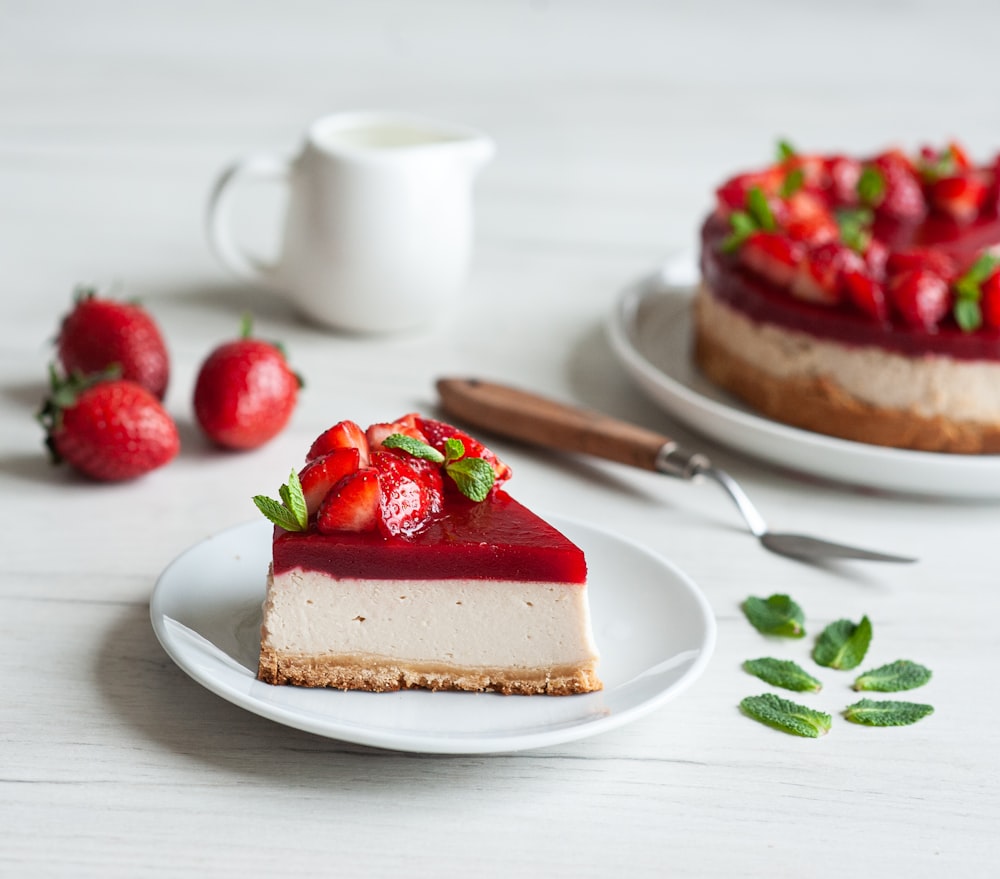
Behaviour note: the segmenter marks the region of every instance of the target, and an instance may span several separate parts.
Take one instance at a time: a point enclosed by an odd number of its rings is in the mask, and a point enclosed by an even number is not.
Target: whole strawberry
[[[164,398],[169,378],[169,357],[160,330],[147,311],[138,305],[99,297],[93,289],[77,288],[74,308],[63,320],[57,342],[58,358],[66,373],[95,374],[117,364],[122,378],[136,382],[160,399]]]
[[[136,478],[167,463],[177,455],[180,446],[177,428],[156,397],[137,383],[121,379],[106,379],[102,376],[59,378],[52,370],[52,395],[43,406],[38,418],[46,429],[46,443],[56,463],[64,461],[91,478],[102,481],[120,481]]]
[[[196,383],[193,404],[197,422],[208,437],[220,446],[240,450],[256,448],[270,440],[285,427],[295,407],[301,380],[289,367],[280,346],[252,337],[250,321],[245,319],[240,339],[223,344],[213,351],[201,366]]]

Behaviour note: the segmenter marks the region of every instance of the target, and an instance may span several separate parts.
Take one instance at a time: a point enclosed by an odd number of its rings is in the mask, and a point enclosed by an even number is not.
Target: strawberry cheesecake
[[[564,535],[508,495],[503,488],[511,469],[476,440],[448,424],[412,414],[391,423],[375,424],[365,430],[350,420],[333,425],[311,445],[304,468],[281,487],[280,500],[259,496],[253,500],[275,526],[263,617],[258,678],[267,683],[383,692],[409,688],[562,695],[601,689],[589,614],[584,553]]]
[[[728,179],[716,192],[716,206],[701,229],[701,282],[694,304],[695,361],[707,377],[770,418],[802,428],[860,442],[926,451],[975,454],[1000,452],[1000,219],[1000,157],[990,164],[976,165],[957,143],[940,150],[926,148],[911,156],[895,149],[862,159],[839,155],[803,155],[783,143],[773,165]]]

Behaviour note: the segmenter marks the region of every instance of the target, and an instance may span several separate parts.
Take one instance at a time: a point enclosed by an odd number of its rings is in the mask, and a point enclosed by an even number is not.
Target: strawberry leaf
[[[818,636],[813,652],[813,659],[821,666],[845,670],[855,668],[864,658],[872,637],[872,627],[869,618],[865,616],[856,624],[846,619],[837,620],[826,627]]]
[[[481,458],[462,458],[461,460],[453,461],[446,465],[446,472],[452,479],[462,494],[476,502],[485,500],[493,486],[495,479],[495,471],[489,463]]]
[[[446,459],[439,451],[423,441],[404,434],[392,434],[383,440],[382,445],[387,448],[397,448],[417,458],[426,460],[436,463],[443,463]]]

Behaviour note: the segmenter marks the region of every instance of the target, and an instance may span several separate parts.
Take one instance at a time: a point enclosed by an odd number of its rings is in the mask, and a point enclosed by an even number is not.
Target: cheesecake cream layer
[[[601,687],[594,671],[598,658],[592,635],[585,585],[489,580],[376,580],[334,579],[323,573],[295,569],[270,577],[264,609],[260,678],[275,683],[385,690],[416,686],[443,689],[493,690],[515,693],[559,693],[584,692]]]
[[[1000,451],[1000,363],[956,360],[938,355],[909,357],[873,346],[854,346],[827,341],[810,334],[753,320],[715,297],[703,284],[695,301],[695,359],[710,378],[774,419],[820,432],[864,442],[924,450],[975,453]]]

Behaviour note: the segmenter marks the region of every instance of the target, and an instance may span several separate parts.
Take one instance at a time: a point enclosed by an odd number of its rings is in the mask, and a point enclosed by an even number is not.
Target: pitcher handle
[[[290,176],[292,159],[273,155],[262,154],[247,157],[236,162],[221,173],[213,187],[209,198],[207,216],[207,233],[210,244],[218,259],[240,277],[254,282],[273,281],[277,274],[278,264],[264,261],[248,253],[236,240],[230,224],[232,201],[236,183],[242,180],[251,180],[287,183]]]

